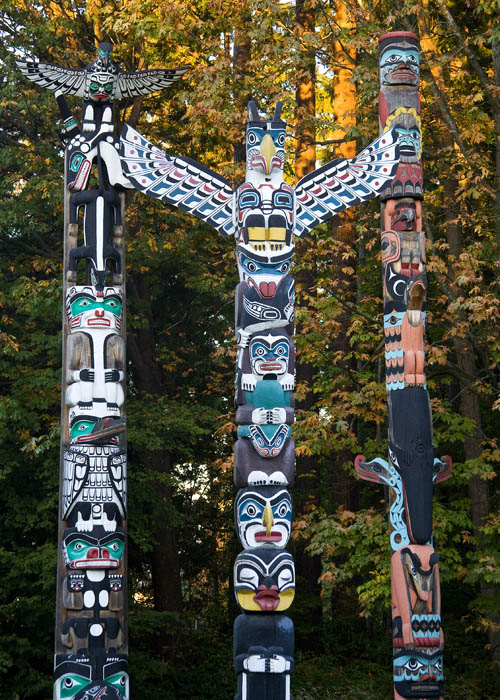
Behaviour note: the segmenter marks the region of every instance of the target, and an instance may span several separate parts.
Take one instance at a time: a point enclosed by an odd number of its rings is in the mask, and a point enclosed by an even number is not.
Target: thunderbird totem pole
[[[18,67],[28,79],[55,92],[64,123],[62,139],[65,147],[65,219],[64,228],[63,401],[61,419],[61,486],[55,654],[54,700],[128,700],[126,597],[126,450],[124,400],[125,367],[123,190],[132,186],[122,174],[117,141],[113,134],[113,99],[145,95],[160,90],[180,78],[186,69],[156,70],[127,73],[111,60],[112,44],[103,41],[99,46],[97,59],[84,69],[63,68],[38,61],[17,61]],[[64,93],[83,97],[82,128],[78,126],[65,101]],[[88,187],[93,170],[95,185]]]
[[[164,154],[129,126],[123,129],[121,151],[124,174],[137,189],[197,216],[225,236],[234,236],[240,281],[236,289],[235,328],[237,342],[236,387],[235,393],[237,437],[234,453],[235,513],[236,532],[244,549],[237,557],[234,568],[234,593],[242,612],[234,623],[234,667],[238,677],[236,700],[290,700],[290,675],[294,668],[294,630],[292,620],[284,614],[294,600],[295,576],[293,557],[285,549],[291,532],[292,504],[288,487],[293,486],[295,451],[291,428],[294,418],[294,280],[290,273],[294,248],[293,235],[302,236],[340,211],[374,196],[392,180],[398,163],[397,135],[393,129],[385,133],[353,160],[335,160],[305,176],[293,188],[283,181],[286,125],[281,118],[281,103],[277,104],[272,119],[261,119],[254,101],[250,101],[246,137],[246,181],[236,190],[227,180],[192,159]]]
[[[368,463],[363,456],[356,457],[355,468],[361,478],[389,486],[391,494],[390,518],[394,694],[395,700],[441,698],[443,693],[443,653],[444,639],[441,627],[438,557],[433,548],[432,531],[432,485],[449,477],[452,465],[449,457],[435,458],[432,440],[432,421],[424,367],[424,342],[426,281],[425,270],[425,238],[422,229],[422,213],[423,183],[419,88],[419,44],[416,35],[409,32],[392,32],[380,37],[379,69],[380,75],[379,115],[381,133],[394,129],[399,136],[400,162],[395,177],[382,191],[382,261],[386,379],[388,414],[389,460],[377,458]]]

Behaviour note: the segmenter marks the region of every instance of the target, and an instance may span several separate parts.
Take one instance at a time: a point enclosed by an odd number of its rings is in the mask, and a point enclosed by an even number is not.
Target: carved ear
[[[435,553],[433,553],[430,557],[429,559],[429,563],[430,567],[431,567],[438,563],[439,560],[439,556]]]
[[[249,120],[254,121],[261,121],[255,101],[251,100],[250,100],[248,104],[248,112]]]
[[[282,101],[278,101],[275,107],[273,118],[273,121],[278,121],[281,119],[281,115],[283,103]]]

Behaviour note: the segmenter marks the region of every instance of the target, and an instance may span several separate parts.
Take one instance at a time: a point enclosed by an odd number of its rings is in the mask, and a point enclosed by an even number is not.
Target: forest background
[[[286,179],[291,183],[320,160],[353,155],[378,135],[377,38],[393,29],[416,30],[422,43],[422,116],[426,191],[425,204],[429,286],[426,346],[437,455],[450,454],[455,462],[451,480],[435,489],[434,534],[441,568],[447,697],[487,700],[500,697],[500,519],[498,481],[500,295],[498,277],[500,229],[500,7],[497,0],[398,0],[274,2],[267,0],[58,0],[0,0],[0,337],[0,698],[50,699],[56,576],[61,358],[63,167],[54,96],[26,82],[13,65],[16,54],[75,68],[94,60],[96,40],[112,40],[115,58],[127,70],[190,65],[190,71],[170,90],[121,106],[120,116],[170,152],[192,156],[239,184],[243,178],[245,106],[251,96],[268,115],[280,98],[289,127]],[[129,499],[129,606],[131,695],[142,700],[228,699],[233,697],[232,621],[237,613],[230,582],[232,565],[239,548],[232,526],[232,446],[236,435],[232,397],[235,354],[233,330],[234,287],[237,281],[234,248],[199,220],[135,193],[127,196],[127,264]],[[295,700],[391,698],[389,534],[383,491],[354,479],[353,456],[385,456],[387,450],[381,295],[378,202],[370,202],[322,226],[296,248],[294,275],[297,281],[297,471],[293,551],[298,575],[296,599],[291,611],[296,627]]]

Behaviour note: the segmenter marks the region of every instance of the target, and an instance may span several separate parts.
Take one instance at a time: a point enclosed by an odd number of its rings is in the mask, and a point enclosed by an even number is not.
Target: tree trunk
[[[297,180],[315,169],[316,161],[315,138],[315,54],[301,50],[296,76],[295,132],[296,141],[295,174]],[[317,631],[321,623],[320,586],[318,582],[321,571],[321,563],[319,557],[312,558],[304,552],[305,544],[301,541],[296,544],[294,555],[298,579],[295,617],[298,621],[297,630],[297,646],[318,650],[322,647]],[[314,456],[299,456],[296,460],[296,486],[294,490],[294,504],[295,518],[298,518],[319,502],[319,478],[317,461]],[[299,267],[294,273],[301,310],[309,305],[303,300],[315,293],[316,281],[313,240],[308,238],[296,242],[296,256]],[[312,391],[314,380],[314,367],[303,358],[298,352],[296,370],[297,384],[307,386],[305,399],[297,403],[298,411],[310,412],[314,405],[314,395]],[[315,33],[315,15],[314,4],[306,0],[296,0],[296,35],[299,43],[307,33]],[[315,313],[315,308],[309,307],[309,313]],[[296,333],[300,334],[301,328],[299,322]]]
[[[481,439],[482,431],[482,423],[479,398],[474,386],[474,379],[478,374],[473,344],[469,338],[456,335],[452,339],[457,364],[459,368],[460,412],[463,417],[471,420],[475,427],[474,434],[465,438],[464,445],[465,461],[479,458],[482,453]],[[448,170],[443,183],[445,210],[450,214],[445,224],[445,231],[449,249],[451,264],[448,271],[451,292],[457,292],[453,260],[458,260],[464,248],[463,237],[460,221],[460,205],[457,201],[456,194],[459,185],[452,170]],[[480,538],[483,525],[490,512],[490,498],[488,482],[477,475],[469,480],[468,489],[471,506],[471,515],[475,537]],[[419,16],[421,44],[442,100],[446,98],[445,85],[441,64],[433,59],[436,52],[427,23],[426,2]],[[492,656],[496,660],[500,659],[500,617],[497,612],[488,615],[491,626],[489,632]],[[454,140],[436,104],[435,114],[439,129],[439,145],[451,152],[454,146]],[[482,583],[481,592],[486,598],[491,598],[496,594],[490,585]],[[500,171],[500,143],[497,143],[497,175]],[[494,216],[498,206],[498,195],[493,204]]]

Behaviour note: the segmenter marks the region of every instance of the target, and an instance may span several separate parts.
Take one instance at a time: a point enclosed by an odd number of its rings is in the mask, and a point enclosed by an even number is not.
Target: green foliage
[[[498,674],[490,663],[489,634],[499,614],[500,529],[497,466],[499,459],[499,207],[492,183],[498,182],[498,129],[488,91],[466,57],[437,0],[430,0],[425,19],[416,1],[346,4],[353,25],[339,28],[331,2],[315,1],[317,32],[299,37],[294,24],[294,4],[265,0],[208,0],[32,3],[1,1],[0,180],[0,677],[1,698],[50,698],[58,503],[62,225],[62,164],[54,96],[23,81],[13,64],[15,54],[70,66],[85,65],[94,54],[95,38],[111,38],[125,70],[189,64],[190,72],[168,92],[144,98],[137,128],[169,152],[190,155],[239,183],[244,167],[233,162],[234,147],[243,137],[246,97],[251,94],[265,112],[281,98],[290,127],[289,154],[301,125],[295,111],[295,80],[305,55],[317,54],[317,134],[319,157],[336,158],[342,131],[331,113],[335,71],[353,55],[352,81],[356,88],[356,120],[347,135],[363,147],[377,134],[377,37],[391,27],[427,31],[434,47],[426,49],[422,86],[429,280],[427,341],[428,377],[438,454],[451,454],[455,462],[452,479],[435,489],[434,542],[440,556],[448,697],[487,700],[500,697]],[[128,376],[130,640],[132,695],[146,699],[232,698],[231,626],[236,610],[229,581],[238,546],[232,532],[232,448],[235,428],[231,402],[234,373],[233,298],[236,275],[233,246],[190,217],[137,194],[127,196],[127,272]],[[317,488],[296,519],[295,536],[321,564],[321,622],[308,618],[308,591],[299,589],[291,616],[297,619],[297,637],[310,640],[296,652],[295,700],[385,698],[391,693],[390,600],[388,523],[383,490],[375,485],[355,485],[356,507],[347,508],[338,492],[339,479],[353,480],[353,455],[386,455],[378,204],[371,203],[355,211],[353,241],[345,243],[333,228],[321,225],[295,257],[298,297],[297,363],[313,367],[312,377],[300,382],[295,396],[309,404],[297,411],[295,434],[298,456],[313,459],[317,473],[304,474],[297,489],[317,475]],[[446,3],[488,79],[496,82],[492,48],[499,39],[495,2]],[[162,527],[175,532],[182,591],[182,612],[155,609],[152,561]],[[489,484],[489,514],[478,530],[473,522],[471,482]],[[244,37],[251,49],[243,74],[236,75],[232,65],[232,43]],[[432,75],[455,122],[461,143],[452,138],[438,101]],[[480,425],[463,408],[469,390],[479,401]],[[475,371],[465,370],[461,359],[473,356]],[[292,156],[285,171],[289,183],[294,181]],[[459,231],[460,245],[452,247],[452,227]],[[132,104],[123,103],[120,116],[129,118]],[[480,448],[470,457],[470,440]],[[148,357],[146,370],[137,360]]]

